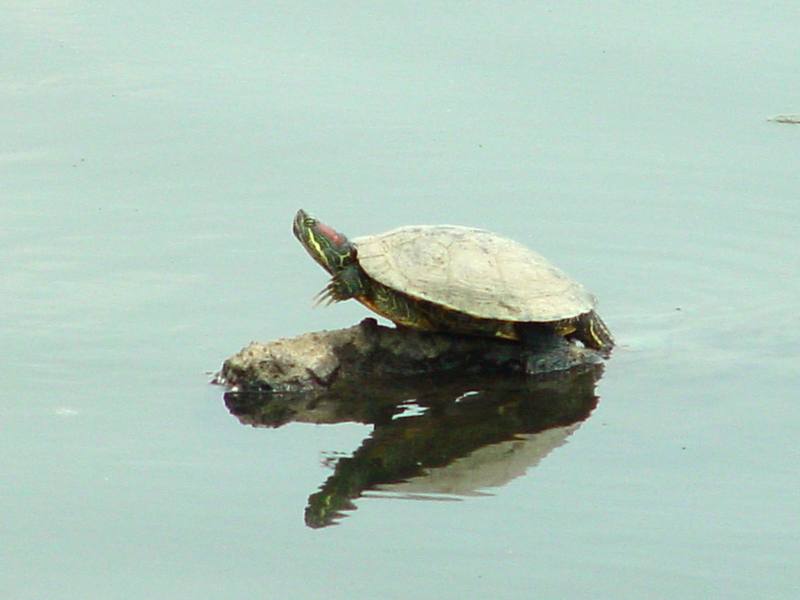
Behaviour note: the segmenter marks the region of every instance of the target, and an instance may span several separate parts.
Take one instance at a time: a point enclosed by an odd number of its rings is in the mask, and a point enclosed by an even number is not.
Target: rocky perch
[[[533,375],[561,372],[580,367],[600,364],[604,358],[601,354],[565,340],[533,355],[519,343],[504,340],[423,332],[404,328],[398,329],[380,326],[375,319],[367,318],[357,325],[346,329],[308,333],[294,338],[281,339],[266,343],[253,342],[226,361],[212,382],[233,388],[277,392],[299,392],[329,389],[342,384],[437,373],[525,373]]]

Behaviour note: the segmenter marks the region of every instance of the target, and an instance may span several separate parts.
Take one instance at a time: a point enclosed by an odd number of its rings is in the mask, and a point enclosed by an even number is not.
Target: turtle
[[[580,341],[584,346],[608,355],[615,344],[612,335],[595,310],[596,300],[586,289],[540,255],[519,243],[485,230],[451,225],[405,226],[380,234],[356,238],[351,241],[344,235],[299,209],[294,219],[293,232],[304,248],[331,276],[330,282],[317,296],[317,302],[333,303],[353,298],[401,328],[516,340],[534,348],[561,338]]]

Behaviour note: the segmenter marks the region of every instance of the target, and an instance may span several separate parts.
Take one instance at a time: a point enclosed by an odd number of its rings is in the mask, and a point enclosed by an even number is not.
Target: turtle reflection
[[[382,397],[362,398],[357,388],[332,390],[324,395],[283,394],[257,395],[231,391],[224,396],[229,410],[244,423],[259,426],[277,427],[292,421],[323,423],[352,421],[373,424],[374,430],[351,456],[332,461],[333,473],[309,499],[305,512],[306,525],[316,528],[333,524],[348,511],[355,510],[354,500],[368,494],[390,494],[405,497],[458,497],[480,494],[483,489],[500,486],[525,472],[567,439],[590,414],[596,405],[595,385],[602,371],[602,365],[592,366],[549,377],[498,377],[471,379],[418,378],[413,382],[393,382]],[[408,398],[415,398],[410,412]]]

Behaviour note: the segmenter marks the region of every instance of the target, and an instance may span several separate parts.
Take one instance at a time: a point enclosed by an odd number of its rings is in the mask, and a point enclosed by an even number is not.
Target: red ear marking
[[[340,244],[342,241],[342,236],[337,231],[326,225],[321,223],[316,223],[317,227],[322,234],[329,239],[335,244]]]

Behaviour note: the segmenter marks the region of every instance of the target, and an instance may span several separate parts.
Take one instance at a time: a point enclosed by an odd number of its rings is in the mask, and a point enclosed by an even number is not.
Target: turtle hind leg
[[[541,353],[552,349],[560,345],[563,340],[562,336],[550,325],[537,323],[526,323],[517,325],[516,330],[517,334],[525,349],[532,353]]]
[[[584,346],[598,351],[606,355],[610,354],[615,342],[608,328],[596,312],[592,311],[578,317],[577,321],[575,331],[567,336],[569,339],[576,339],[583,343]]]
[[[531,323],[517,324],[516,332],[523,347],[521,357],[523,371],[527,374],[532,375],[545,373],[553,371],[563,370],[569,362],[568,355],[569,345],[564,338],[563,334],[550,324]]]

